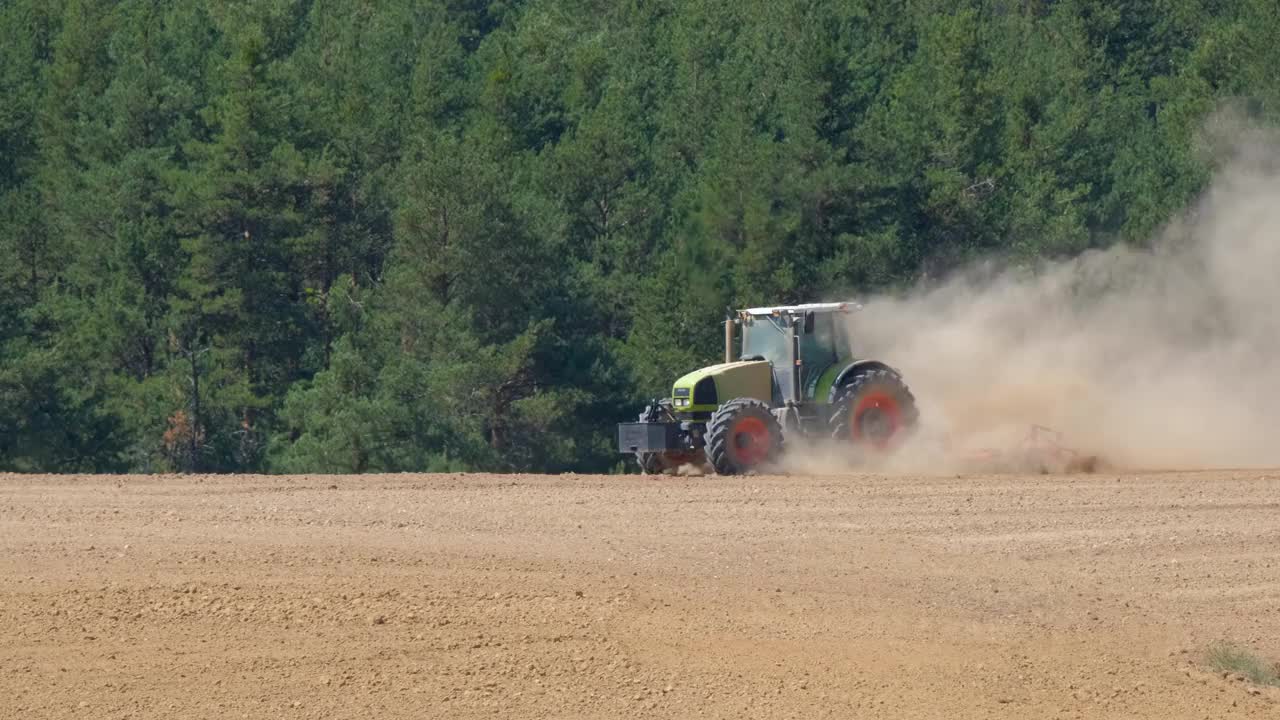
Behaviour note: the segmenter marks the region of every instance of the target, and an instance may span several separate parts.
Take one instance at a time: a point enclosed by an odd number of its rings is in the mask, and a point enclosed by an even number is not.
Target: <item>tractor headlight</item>
[[[684,408],[689,406],[690,402],[689,398],[673,398],[673,406],[679,408]]]

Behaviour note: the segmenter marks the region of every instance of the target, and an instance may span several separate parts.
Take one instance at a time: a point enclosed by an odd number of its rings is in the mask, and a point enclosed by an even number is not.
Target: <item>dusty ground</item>
[[[1194,669],[1202,649],[1220,637],[1280,658],[1280,475],[1253,471],[1200,474],[921,478],[845,477],[630,479],[576,476],[190,477],[0,477],[0,718],[586,718],[644,717],[913,718],[1211,718],[1280,716],[1280,695]]]

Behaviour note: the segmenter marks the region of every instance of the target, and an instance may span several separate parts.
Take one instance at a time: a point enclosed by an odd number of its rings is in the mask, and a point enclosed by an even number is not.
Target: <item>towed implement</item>
[[[861,307],[854,303],[818,303],[800,305],[752,308],[738,311],[725,320],[725,362],[693,371],[674,381],[670,397],[652,400],[636,421],[618,425],[619,451],[634,456],[645,473],[656,474],[686,465],[707,466],[724,475],[748,473],[778,461],[789,437],[827,438],[864,452],[882,454],[894,450],[918,420],[915,400],[898,371],[877,360],[854,358],[847,316]]]

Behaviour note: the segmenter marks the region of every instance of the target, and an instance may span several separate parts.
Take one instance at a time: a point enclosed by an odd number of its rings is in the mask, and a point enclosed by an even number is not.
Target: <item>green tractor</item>
[[[732,314],[725,322],[725,362],[699,369],[676,380],[670,398],[653,401],[636,421],[618,425],[619,451],[636,457],[643,472],[655,475],[688,464],[712,469],[722,475],[749,473],[779,460],[787,437],[827,438],[859,451],[881,454],[892,451],[915,426],[918,416],[913,395],[898,372],[882,362],[851,357],[847,315],[861,308],[855,303],[821,303],[745,309]],[[735,335],[741,334],[741,353],[735,354]]]

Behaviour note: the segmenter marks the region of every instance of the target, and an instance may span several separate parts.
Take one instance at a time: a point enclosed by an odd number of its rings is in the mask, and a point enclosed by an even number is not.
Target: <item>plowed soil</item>
[[[948,718],[1280,718],[1280,692],[1202,670],[1204,649],[1221,639],[1280,660],[1280,473],[1241,471],[1186,474],[948,477],[857,476],[645,479],[577,476],[410,475],[367,477],[0,477],[0,718]]]

